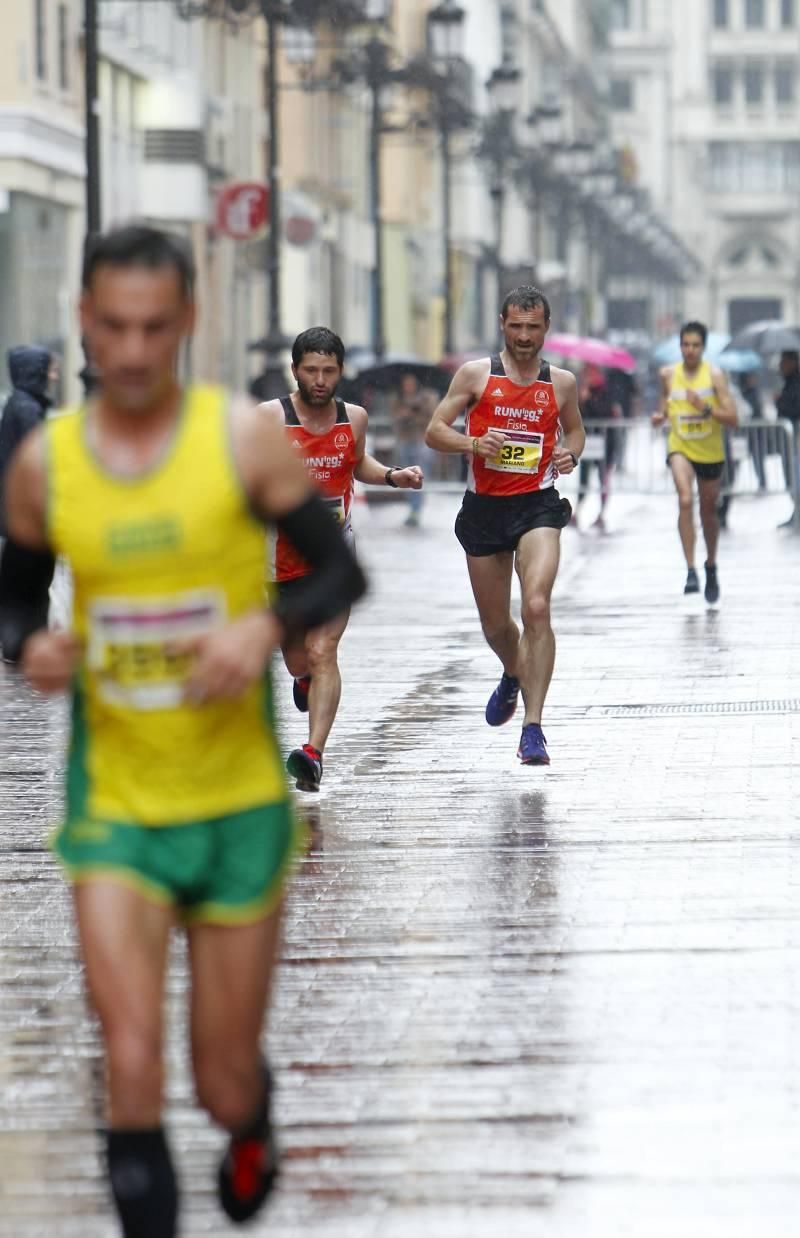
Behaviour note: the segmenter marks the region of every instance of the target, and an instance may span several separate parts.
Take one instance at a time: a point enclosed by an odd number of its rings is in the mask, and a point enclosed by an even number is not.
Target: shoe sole
[[[287,770],[296,780],[295,785],[296,789],[309,792],[318,792],[321,781],[321,773],[319,779],[316,779],[313,774],[309,773],[307,766],[301,759],[290,756],[286,765]]]
[[[527,766],[549,766],[551,762],[549,757],[543,758],[539,757],[535,758],[525,759],[519,757],[521,764]]]

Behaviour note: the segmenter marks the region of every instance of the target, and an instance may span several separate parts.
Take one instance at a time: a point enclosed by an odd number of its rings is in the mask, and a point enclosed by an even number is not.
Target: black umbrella
[[[415,361],[396,361],[370,367],[359,372],[348,384],[349,391],[353,393],[350,398],[363,399],[364,392],[370,389],[374,391],[390,392],[399,390],[403,379],[407,375],[411,375],[417,379],[420,387],[432,389],[440,395],[445,394],[452,380],[452,374],[441,367],[430,363]]]
[[[792,326],[779,320],[764,320],[750,324],[734,336],[725,351],[737,349],[752,349],[763,355],[773,354],[788,351],[800,351],[800,327]]]

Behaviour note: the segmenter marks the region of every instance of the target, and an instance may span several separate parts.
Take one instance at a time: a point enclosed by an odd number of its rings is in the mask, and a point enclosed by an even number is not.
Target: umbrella
[[[800,351],[800,327],[790,325],[779,320],[763,320],[749,325],[739,332],[730,343],[733,348],[753,349],[763,355],[779,353],[785,351]]]
[[[570,358],[608,369],[618,369],[630,373],[636,369],[636,360],[627,350],[610,344],[603,340],[566,334],[554,334],[547,337],[543,350],[549,353],[554,353],[563,358]]]
[[[431,363],[410,360],[412,361],[394,361],[370,367],[359,372],[349,383],[349,389],[353,394],[351,398],[362,399],[365,390],[392,391],[399,390],[403,377],[407,375],[413,375],[422,387],[431,388],[441,395],[445,394],[452,380],[452,374],[441,367]]]
[[[740,349],[728,348],[720,354],[715,363],[725,371],[736,373],[749,373],[759,370],[762,365],[762,360],[758,353],[751,349]]]
[[[652,352],[651,359],[654,363],[664,365],[679,363],[682,359],[679,334],[675,334],[659,343]],[[725,348],[731,341],[730,335],[718,332],[711,331],[708,335],[704,352],[706,359],[715,364],[720,364],[721,356]],[[753,368],[759,368],[757,363]]]

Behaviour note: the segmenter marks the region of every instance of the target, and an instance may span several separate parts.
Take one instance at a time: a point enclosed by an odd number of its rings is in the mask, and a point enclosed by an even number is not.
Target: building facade
[[[687,290],[686,311],[721,330],[734,332],[748,322],[767,317],[799,318],[800,217],[796,208],[800,186],[800,4],[795,0],[616,0],[612,10],[612,91],[615,138],[632,149],[641,183],[646,185],[685,243],[703,258]]]

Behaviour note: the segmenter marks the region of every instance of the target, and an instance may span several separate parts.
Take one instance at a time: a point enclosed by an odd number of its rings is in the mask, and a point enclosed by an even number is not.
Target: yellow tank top
[[[54,550],[68,559],[74,578],[74,627],[85,651],[75,686],[67,790],[69,817],[159,826],[206,819],[285,799],[285,780],[272,725],[269,676],[237,700],[190,706],[184,702],[184,686],[191,658],[177,653],[173,643],[206,633],[264,603],[265,530],[249,511],[230,448],[227,398],[220,388],[188,388],[174,438],[163,460],[147,474],[133,478],[114,476],[100,464],[87,440],[85,411],[72,412],[47,423],[50,539]]]
[[[689,378],[681,361],[673,369],[667,409],[670,425],[667,453],[680,453],[698,463],[721,463],[725,457],[723,433],[720,422],[708,414],[694,408],[686,398],[686,389],[695,391],[706,404],[716,409],[719,402],[714,389],[710,364],[704,361],[696,373]]]

